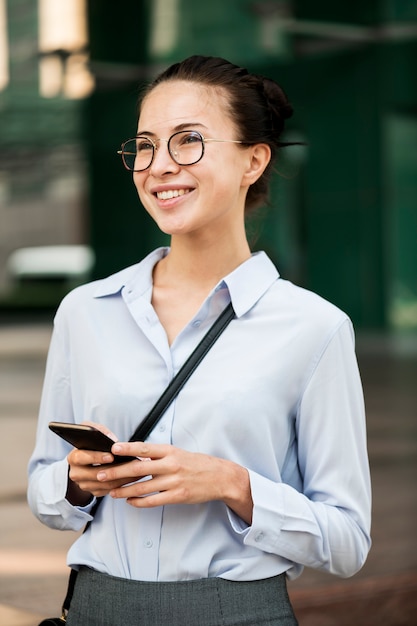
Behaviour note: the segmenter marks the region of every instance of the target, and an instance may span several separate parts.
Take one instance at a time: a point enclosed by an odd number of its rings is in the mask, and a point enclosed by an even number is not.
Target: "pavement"
[[[417,336],[357,336],[357,348],[367,407],[368,438],[374,497],[373,512],[373,546],[365,566],[356,576],[345,580],[308,570],[296,581],[289,584],[289,591],[300,626],[417,626],[417,488]],[[49,321],[38,323],[0,323],[0,626],[33,626],[45,617],[59,614],[61,603],[65,594],[68,572],[65,562],[66,551],[74,539],[74,533],[54,531],[43,526],[31,515],[26,502],[26,466],[34,443],[37,411],[51,329]]]

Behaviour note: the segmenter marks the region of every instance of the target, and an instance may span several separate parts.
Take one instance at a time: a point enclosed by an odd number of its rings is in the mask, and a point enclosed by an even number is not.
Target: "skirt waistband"
[[[183,626],[187,624],[194,626],[261,626],[296,626],[297,622],[288,597],[285,574],[271,578],[246,582],[238,582],[215,578],[186,581],[162,582],[134,581],[106,575],[86,567],[82,567],[78,574],[73,597],[67,619],[67,626],[152,626]]]

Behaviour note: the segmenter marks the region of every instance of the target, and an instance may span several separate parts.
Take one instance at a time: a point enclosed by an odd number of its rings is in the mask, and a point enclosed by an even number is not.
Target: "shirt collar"
[[[227,287],[237,318],[248,312],[279,277],[279,273],[273,263],[264,252],[257,252],[220,281],[215,290]],[[152,274],[155,264],[169,252],[169,248],[163,247],[153,251],[139,263],[118,272],[98,282],[94,297],[98,298],[117,294],[124,288],[135,297],[139,297],[150,290],[152,286]]]
[[[279,273],[273,263],[263,251],[252,254],[250,258],[239,266],[221,281],[227,286],[236,316],[240,317],[249,311],[279,277]]]
[[[152,277],[153,269],[157,262],[163,258],[168,252],[170,248],[164,247],[156,249],[148,255],[140,262],[99,281],[93,297],[97,298],[114,295],[120,292],[125,286],[129,292],[134,292],[137,297],[149,290],[152,285]]]

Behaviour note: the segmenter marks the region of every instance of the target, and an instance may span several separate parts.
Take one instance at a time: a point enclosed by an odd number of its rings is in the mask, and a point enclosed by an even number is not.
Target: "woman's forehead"
[[[225,124],[225,100],[216,88],[189,81],[166,81],[156,86],[145,98],[141,107],[138,127],[141,132],[147,131],[154,132],[159,128],[175,128],[183,124],[198,123],[208,127],[213,124],[217,125],[222,119]]]

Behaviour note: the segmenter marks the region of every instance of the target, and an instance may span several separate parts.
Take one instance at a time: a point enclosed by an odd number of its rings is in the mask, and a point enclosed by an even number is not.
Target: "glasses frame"
[[[184,167],[198,163],[203,158],[205,151],[205,143],[209,142],[228,143],[245,144],[246,142],[240,140],[222,139],[206,138],[198,131],[191,129],[185,129],[174,133],[167,139],[160,138],[154,139],[146,135],[137,135],[133,138],[124,141],[121,145],[121,149],[117,151],[117,154],[121,155],[123,164],[126,170],[133,172],[140,172],[145,171],[150,168],[154,160],[156,152],[159,148],[158,143],[165,140],[171,158],[179,166]],[[176,158],[173,150],[171,150],[171,140],[182,133],[193,133],[199,137],[202,147],[202,152],[199,158],[191,163],[184,164],[179,162]],[[124,156],[125,153],[124,148],[129,141],[135,141],[138,139],[146,139],[152,146],[152,155],[150,163],[147,167],[140,169],[132,169],[127,166]]]

